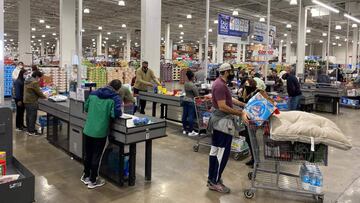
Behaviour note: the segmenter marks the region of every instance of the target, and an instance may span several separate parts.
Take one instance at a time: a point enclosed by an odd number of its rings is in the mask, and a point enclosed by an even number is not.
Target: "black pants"
[[[141,100],[141,98],[139,102],[140,108],[140,112],[141,114],[145,114],[146,102],[146,100]],[[140,91],[143,91],[135,88],[134,89],[134,94],[139,94]]]
[[[35,128],[37,116],[38,104],[36,103],[34,104],[25,104],[26,114],[26,123],[28,130],[29,133],[33,133],[35,132]]]
[[[254,160],[253,155],[252,147],[249,134],[248,129],[248,127],[246,126],[244,131],[241,131],[240,134],[242,136],[244,136],[247,143],[248,144],[251,157],[251,160]]]
[[[85,135],[84,136],[84,145],[85,149],[84,164],[84,169],[85,177],[90,177],[90,182],[95,182],[97,177],[99,173],[99,168],[107,138],[108,137],[100,138],[95,138]]]
[[[16,128],[21,129],[25,128],[24,127],[24,119],[25,107],[23,103],[22,104],[22,100],[19,100],[15,99],[16,107]],[[21,105],[18,105],[18,102],[21,102]]]

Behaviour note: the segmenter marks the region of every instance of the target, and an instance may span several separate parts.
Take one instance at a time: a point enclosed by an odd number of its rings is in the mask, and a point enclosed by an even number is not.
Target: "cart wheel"
[[[324,196],[323,195],[317,196],[319,195],[314,195],[314,200],[315,198],[316,202],[322,203],[324,200]]]
[[[239,152],[235,152],[233,155],[233,159],[237,161],[240,159],[241,155]]]
[[[254,192],[249,189],[247,190],[246,191],[245,189],[244,194],[247,199],[252,199],[254,196]]]
[[[199,150],[199,145],[194,145],[193,147],[193,151],[196,152],[200,151]]]
[[[249,180],[252,180],[253,174],[253,172],[249,172],[248,175]],[[255,174],[254,179],[256,176]]]

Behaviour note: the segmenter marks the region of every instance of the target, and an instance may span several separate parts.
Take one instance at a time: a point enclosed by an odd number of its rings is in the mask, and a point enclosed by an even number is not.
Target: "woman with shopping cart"
[[[246,124],[248,120],[246,113],[242,110],[233,108],[233,105],[243,105],[241,102],[232,97],[231,93],[227,85],[227,81],[232,81],[235,75],[234,73],[234,69],[229,63],[224,63],[219,67],[220,76],[215,81],[212,86],[212,102],[215,109],[209,121],[208,128],[208,132],[212,134],[212,139],[211,148],[209,156],[209,172],[207,185],[210,190],[216,191],[222,193],[229,193],[230,189],[225,186],[221,178],[223,172],[225,168],[230,155],[232,139],[236,131],[236,123],[233,116],[240,116]]]

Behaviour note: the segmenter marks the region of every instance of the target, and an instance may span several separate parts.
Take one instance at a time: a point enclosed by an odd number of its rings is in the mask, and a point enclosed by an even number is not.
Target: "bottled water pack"
[[[300,168],[300,178],[302,186],[303,189],[315,193],[319,194],[322,193],[323,181],[323,176],[318,166],[310,165],[303,164]]]

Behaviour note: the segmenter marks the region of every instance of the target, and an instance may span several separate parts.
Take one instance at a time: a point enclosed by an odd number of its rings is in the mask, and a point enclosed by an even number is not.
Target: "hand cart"
[[[199,96],[201,97],[195,97],[194,101],[195,107],[197,125],[199,133],[199,134],[196,138],[196,142],[193,146],[193,150],[198,153],[200,146],[212,147],[211,146],[211,136],[207,131],[208,123],[214,109],[212,104],[212,100],[203,96]],[[242,147],[242,148],[234,151],[232,148],[233,158],[235,160],[239,160],[242,156],[243,155],[247,155],[249,152],[249,148],[246,144],[246,147]]]
[[[311,150],[312,146],[310,144],[294,142],[275,141],[271,139],[270,130],[270,121],[250,121],[248,127],[249,134],[254,158],[254,170],[248,173],[248,177],[251,182],[251,188],[244,191],[245,198],[252,199],[257,189],[272,190],[274,191],[289,192],[299,195],[311,197],[315,198],[315,201],[322,202],[324,198],[324,193],[316,192],[303,189],[302,182],[300,176],[286,171],[290,166],[288,165],[297,165],[299,166],[304,164],[317,165],[323,165],[327,166],[328,160],[328,149],[326,145],[319,144],[314,146],[314,151]]]

